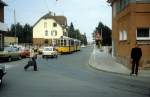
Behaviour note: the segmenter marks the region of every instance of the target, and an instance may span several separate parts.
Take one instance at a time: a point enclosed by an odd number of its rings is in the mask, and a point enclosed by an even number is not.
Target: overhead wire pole
[[[16,13],[14,8],[14,20],[15,30],[14,35],[15,33],[15,43],[17,43],[17,39],[16,35],[17,37],[16,32]]]
[[[44,0],[44,5],[45,3],[46,8],[48,11],[49,13],[50,11],[48,5],[47,0]]]

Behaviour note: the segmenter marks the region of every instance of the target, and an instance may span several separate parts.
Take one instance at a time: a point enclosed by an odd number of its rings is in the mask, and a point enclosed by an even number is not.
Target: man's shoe
[[[135,75],[138,76],[137,72]]]

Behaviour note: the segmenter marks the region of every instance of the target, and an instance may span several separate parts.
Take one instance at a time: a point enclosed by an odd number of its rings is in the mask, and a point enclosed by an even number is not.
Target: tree
[[[75,38],[75,33],[74,35],[75,32],[74,27],[72,21],[71,23],[68,30],[68,36],[71,38]]]
[[[25,24],[23,30],[23,36],[24,36],[23,40],[25,40],[22,42],[27,43],[32,43],[32,35],[33,37],[32,32],[32,28],[29,24]]]
[[[23,42],[23,34],[22,36],[23,29],[22,25],[19,24],[21,23],[18,23],[12,27],[15,27],[13,28],[14,30],[13,34],[14,32],[14,36],[18,37],[18,42],[21,43]]]
[[[102,33],[102,45],[104,46],[108,45],[106,46],[111,45],[112,42],[110,41],[112,41],[111,36],[111,32],[112,32],[110,28],[102,23],[103,22],[99,22],[98,27],[95,28],[97,29],[93,32],[96,33],[97,32]],[[94,35],[95,35],[95,34],[94,33]]]
[[[85,34],[83,35],[81,34],[79,29],[75,29],[73,24],[72,21],[68,29],[68,37],[80,40],[81,42],[81,44],[83,44],[87,45],[87,39]]]
[[[76,39],[81,40],[81,35],[79,29],[76,29],[75,32],[76,35],[75,36]]]
[[[81,44],[87,45],[88,44],[86,35],[85,32],[82,36],[81,34]]]
[[[11,25],[10,34],[11,35],[15,37],[18,37],[18,43],[32,43],[32,27],[28,24],[23,25],[25,26],[20,25],[20,23],[15,24],[17,25],[13,24]]]

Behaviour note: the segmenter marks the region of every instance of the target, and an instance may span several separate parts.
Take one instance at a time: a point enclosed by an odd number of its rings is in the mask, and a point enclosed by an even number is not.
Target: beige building
[[[51,45],[56,45],[56,40],[62,36],[67,36],[67,29],[66,31],[67,24],[67,20],[65,16],[57,16],[54,14],[53,16],[52,13],[49,13],[45,15],[38,20],[33,27],[33,44],[36,45],[42,45],[46,44]]]
[[[19,43],[18,42],[18,37],[5,36],[4,37],[4,45],[7,46],[11,44]]]
[[[113,44],[112,42],[113,48],[113,55],[120,59],[122,63],[123,63],[129,67],[131,67],[131,64],[129,64],[130,57],[130,53],[132,48],[135,44],[137,42],[141,48],[143,53],[141,62],[140,66],[143,67],[150,67],[150,0],[108,0],[112,7],[112,32]]]

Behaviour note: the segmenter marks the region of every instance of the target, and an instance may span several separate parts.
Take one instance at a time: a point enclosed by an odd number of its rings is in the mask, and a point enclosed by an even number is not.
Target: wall
[[[121,12],[116,15],[116,17],[111,17],[113,18],[112,33],[113,31],[112,37],[113,35],[114,44],[115,48],[114,46],[115,51],[114,52],[116,57],[118,57],[122,63],[123,63],[129,67],[131,67],[129,63],[130,57],[130,53],[132,48],[137,40],[136,39],[136,33],[137,27],[149,27],[150,29],[150,3],[148,4],[144,4],[140,3],[142,4],[130,4]],[[149,64],[150,58],[150,53],[148,53],[150,50],[150,44],[140,44],[141,49],[142,47],[143,54],[142,58],[143,64],[140,66],[143,67],[148,64]],[[127,32],[127,40],[123,41],[120,41],[119,38],[119,32],[125,29]],[[149,41],[150,43],[150,40]],[[150,65],[149,66],[150,68]]]
[[[0,4],[0,22],[4,22],[4,6],[1,6]]]
[[[5,45],[10,45],[12,43],[18,43],[18,37],[12,37],[4,36],[4,43],[5,41],[4,45],[7,46]]]
[[[60,36],[63,36],[63,31],[62,27],[58,24],[57,23],[57,27],[53,27],[53,23],[56,22],[55,20],[51,19],[45,19],[47,20],[43,19],[38,23],[37,24],[33,29],[33,38],[42,38],[46,39],[55,38],[60,38]],[[51,31],[53,30],[57,30],[57,36],[51,36]],[[44,22],[47,22],[47,28],[44,28]],[[47,29],[48,33],[48,36],[45,36],[45,32]]]

